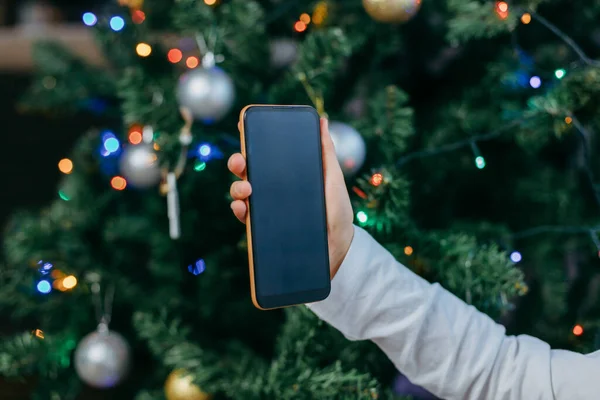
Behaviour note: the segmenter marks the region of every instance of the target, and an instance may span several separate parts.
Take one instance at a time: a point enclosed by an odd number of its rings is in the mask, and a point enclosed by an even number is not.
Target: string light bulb
[[[41,280],[37,285],[37,289],[40,293],[45,294],[47,294],[51,292],[52,288],[51,284],[46,280]]]
[[[575,336],[579,336],[583,335],[584,331],[583,326],[579,324],[577,324],[573,327],[572,331]]]
[[[532,17],[531,14],[527,13],[524,13],[521,18],[521,21],[522,23],[527,25],[528,24],[532,21]]]
[[[141,24],[145,21],[146,17],[145,13],[141,10],[134,10],[132,14],[132,21],[136,24]]]
[[[196,276],[201,274],[202,273],[206,270],[206,264],[204,260],[202,259],[198,259],[193,265],[189,265],[188,267],[188,271],[194,275]]]
[[[201,157],[207,157],[211,154],[211,150],[212,151],[210,146],[206,144],[204,144],[200,146],[198,151]]]
[[[521,253],[517,251],[513,251],[510,256],[510,258],[513,263],[517,263],[521,261],[522,261],[522,257]]]
[[[368,221],[368,217],[366,213],[362,211],[359,211],[356,215],[356,217],[359,222],[359,223],[364,224]]]
[[[194,170],[198,172],[204,171],[206,167],[206,163],[200,160],[196,160],[194,167]]]
[[[485,158],[482,156],[477,156],[475,160],[476,167],[481,170],[485,168],[486,164]]]
[[[307,25],[310,24],[311,20],[310,14],[304,13],[300,15],[299,20],[305,24]]]
[[[572,117],[568,116],[566,117],[565,118],[565,123],[570,125],[573,122]]]
[[[136,145],[141,143],[143,139],[142,131],[142,127],[139,125],[134,125],[130,128],[129,132],[128,139],[131,144]]]
[[[211,6],[216,4],[216,0],[204,0],[204,3],[207,5]]]
[[[91,12],[85,12],[82,17],[83,23],[87,26],[92,27],[90,26],[95,26],[98,20],[95,14]]]
[[[537,89],[541,87],[542,83],[541,78],[537,76],[533,76],[530,80],[530,86],[535,89]]]
[[[294,29],[295,31],[300,33],[305,31],[307,29],[307,25],[302,21],[298,20],[294,25]]]
[[[119,16],[114,16],[110,19],[109,24],[110,26],[113,31],[117,32],[121,31],[124,27],[125,26],[125,22],[123,18]]]
[[[408,256],[411,256],[413,254],[414,250],[411,246],[406,246],[404,249],[404,254]]]
[[[315,7],[313,12],[312,21],[316,26],[320,25],[324,23],[328,13],[328,6],[326,1],[320,1]]]
[[[377,174],[373,174],[370,181],[372,185],[376,187],[381,185],[383,182],[383,175],[380,173],[375,173]]]
[[[121,191],[125,189],[127,185],[127,184],[126,180],[122,177],[118,176],[116,176],[111,179],[111,187],[116,190]]]
[[[505,20],[507,19],[509,14],[508,9],[509,9],[508,5],[509,4],[504,1],[500,1],[496,2],[496,12],[500,19]]]
[[[554,73],[556,78],[560,80],[561,79],[563,79],[566,75],[566,70],[564,69],[556,69]]]
[[[189,57],[188,57],[186,61],[186,66],[191,69],[192,69],[196,68],[199,64],[199,60],[197,57],[193,56]]]
[[[176,48],[172,48],[174,49],[170,49],[167,55],[168,60],[172,63],[177,63],[181,61],[183,57],[182,51]]]
[[[136,53],[141,57],[148,57],[152,52],[152,48],[149,44],[145,43],[141,42],[143,43],[138,43],[136,47]]]
[[[58,164],[59,171],[67,175],[72,173],[73,169],[73,163],[70,159],[66,158],[61,160],[60,160]]]
[[[69,196],[65,193],[63,191],[59,191],[58,194],[60,198],[64,201],[69,201],[71,200]]]
[[[73,289],[77,284],[77,280],[75,276],[71,275],[66,277],[62,280],[62,286],[66,289]]]

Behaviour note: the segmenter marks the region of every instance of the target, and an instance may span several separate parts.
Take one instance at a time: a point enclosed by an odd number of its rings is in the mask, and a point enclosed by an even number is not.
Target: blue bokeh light
[[[41,293],[46,294],[50,293],[51,289],[52,288],[50,283],[44,279],[37,284],[37,290]]]
[[[206,267],[205,261],[202,259],[198,259],[193,265],[189,265],[188,267],[188,271],[194,275],[196,276],[199,275],[205,271]]]
[[[123,18],[119,16],[113,16],[110,20],[110,26],[112,30],[116,32],[120,31],[124,28],[125,24],[125,22]]]
[[[199,154],[204,157],[208,157],[211,153],[211,148],[209,145],[205,144],[204,144],[199,147]]]
[[[120,144],[118,139],[114,137],[108,137],[104,142],[104,148],[105,148],[107,152],[112,153],[118,151],[120,147]]]
[[[96,25],[96,24],[98,20],[95,14],[91,12],[87,12],[83,14],[82,19],[84,24],[91,27],[92,26]]]
[[[43,275],[47,275],[53,267],[53,266],[51,263],[40,260],[38,263],[39,267],[40,265],[39,272]]]
[[[532,88],[537,89],[541,87],[542,83],[541,78],[537,76],[533,76],[530,80],[530,84]]]
[[[512,262],[517,263],[521,261],[522,261],[522,256],[520,252],[516,251],[515,251],[511,253],[510,258]]]

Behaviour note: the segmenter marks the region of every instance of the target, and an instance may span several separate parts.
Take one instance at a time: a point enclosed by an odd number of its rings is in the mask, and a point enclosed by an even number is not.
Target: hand
[[[331,279],[335,276],[345,257],[352,241],[354,232],[353,223],[353,212],[343,174],[338,162],[333,143],[328,128],[328,121],[322,117],[320,122],[325,184],[325,190],[327,217],[328,241]],[[234,214],[241,222],[245,222],[247,211],[246,199],[251,195],[252,189],[250,183],[246,180],[234,182],[231,186],[230,193],[234,200],[231,205]],[[231,156],[228,162],[228,169],[241,179],[246,179],[246,161],[239,152]]]

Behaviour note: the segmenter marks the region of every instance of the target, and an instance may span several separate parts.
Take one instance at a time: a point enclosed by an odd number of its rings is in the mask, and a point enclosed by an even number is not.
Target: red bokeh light
[[[168,59],[171,63],[177,63],[181,61],[183,57],[181,50],[174,48],[170,50],[169,51],[167,55]]]
[[[294,29],[298,32],[303,32],[307,29],[307,25],[303,22],[301,21],[297,21],[294,25]]]

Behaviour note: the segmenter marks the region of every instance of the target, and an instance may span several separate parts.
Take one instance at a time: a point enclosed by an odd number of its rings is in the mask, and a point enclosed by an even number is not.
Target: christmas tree
[[[107,63],[102,67],[87,64],[61,45],[48,41],[35,45],[36,79],[22,103],[29,111],[100,113],[107,123],[84,133],[58,166],[64,175],[55,200],[42,211],[18,212],[6,227],[0,308],[23,333],[0,339],[0,375],[27,380],[36,399],[115,398],[140,399],[391,398],[406,393],[393,388],[398,373],[372,342],[350,342],[302,306],[267,312],[255,310],[250,300],[244,227],[230,214],[228,188],[233,178],[225,166],[228,155],[239,151],[238,112],[246,104],[310,104],[327,117],[352,198],[357,225],[363,226],[403,264],[508,326],[511,332],[533,334],[557,347],[585,351],[596,349],[600,311],[597,306],[600,190],[594,151],[600,146],[594,132],[600,128],[600,62],[593,58],[600,44],[596,27],[600,5],[562,0],[494,1],[472,0],[301,1],[261,0],[125,0],[83,14],[83,23],[93,30]]]

